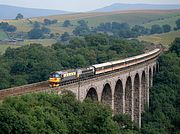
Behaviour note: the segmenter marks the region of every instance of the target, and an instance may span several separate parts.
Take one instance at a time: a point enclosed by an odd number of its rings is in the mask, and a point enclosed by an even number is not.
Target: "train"
[[[94,76],[94,75],[98,75],[113,71],[115,71],[124,68],[134,65],[144,62],[145,62],[156,57],[160,54],[161,50],[160,48],[156,48],[155,50],[139,55],[121,60],[112,61],[104,63],[98,64],[93,65],[86,68],[82,68],[66,70],[56,71],[52,72],[49,77],[49,86],[52,87],[57,87],[61,85],[61,84],[66,82],[75,80],[80,79],[88,78]]]

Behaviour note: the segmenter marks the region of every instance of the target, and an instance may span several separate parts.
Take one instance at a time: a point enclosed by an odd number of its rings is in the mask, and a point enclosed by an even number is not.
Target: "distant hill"
[[[145,4],[126,4],[117,3],[113,4],[109,6],[102,8],[94,10],[93,12],[109,12],[114,11],[129,10],[148,10],[146,9],[161,10],[176,9],[180,9],[180,5],[161,5]]]
[[[41,9],[30,8],[26,8],[13,6],[4,5],[0,5],[0,20],[9,19],[15,19],[15,18],[18,13],[24,14],[22,15],[26,18],[36,17],[43,16],[55,15],[60,14],[64,14],[69,13],[69,12],[58,10]]]

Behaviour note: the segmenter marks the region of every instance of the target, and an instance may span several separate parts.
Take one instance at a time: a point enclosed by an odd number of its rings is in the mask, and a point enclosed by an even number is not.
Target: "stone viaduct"
[[[96,76],[89,79],[83,80],[78,80],[73,83],[68,83],[67,85],[63,85],[59,87],[54,88],[50,88],[47,81],[22,86],[3,90],[0,91],[0,100],[8,96],[15,96],[35,92],[41,92],[45,91],[49,92],[56,92],[60,95],[63,90],[69,90],[73,92],[76,96],[78,100],[82,101],[86,98],[91,98],[92,100],[101,102],[106,105],[112,108],[114,114],[121,113],[129,115],[134,122],[141,128],[141,115],[144,110],[145,104],[149,107],[149,90],[153,83],[153,76],[159,69],[159,65],[157,59],[159,56],[160,52],[154,55],[149,58],[145,57],[140,59],[141,62],[127,66],[118,71]]]
[[[153,75],[157,72],[159,68],[159,64],[156,62],[157,57],[149,61],[124,69],[120,71],[90,79],[70,84],[57,88],[56,90],[59,94],[64,90],[69,90],[73,92],[76,96],[78,100],[82,101],[89,96],[92,100],[101,102],[106,105],[110,106],[112,109],[114,114],[117,113],[122,113],[127,114],[132,117],[130,118],[139,126],[137,127],[141,127],[141,114],[144,110],[144,108],[145,104],[149,105],[149,90],[153,83]]]

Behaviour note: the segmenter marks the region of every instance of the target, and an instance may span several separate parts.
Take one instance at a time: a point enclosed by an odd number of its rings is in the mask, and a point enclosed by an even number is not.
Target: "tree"
[[[0,85],[0,89],[4,89],[9,87],[10,85],[10,76],[9,69],[5,66],[1,64],[0,67],[0,82],[1,80]]]
[[[43,35],[43,33],[41,29],[33,28],[35,29],[30,30],[28,33],[29,38],[32,39],[38,39],[42,37]]]
[[[71,24],[70,20],[65,20],[63,24],[64,27],[68,27],[72,25]]]
[[[124,131],[124,133],[128,130],[137,130],[137,128],[136,128],[131,120],[131,119],[128,115],[118,114],[113,116],[113,120],[117,122],[120,129],[123,134]]]
[[[180,38],[178,37],[176,39],[175,37],[174,43],[173,41],[171,48],[170,46],[170,51],[176,53],[180,58]]]
[[[0,25],[0,29],[5,30],[6,30],[9,25],[7,22],[1,22]]]
[[[174,134],[178,134],[180,129],[179,125],[180,123],[180,111],[179,113],[180,105],[179,106],[180,98],[180,89],[179,91],[180,83],[180,46],[180,39],[176,38],[171,47],[169,51],[164,54],[160,56],[159,61],[160,67],[160,71],[154,78],[154,85],[150,91],[150,102],[148,110],[144,113],[142,120],[142,126],[141,133],[144,134],[168,134],[172,133]]]
[[[163,25],[162,28],[164,33],[172,31],[171,30],[171,26],[166,24],[167,25]]]
[[[1,29],[8,32],[12,32],[16,31],[17,28],[15,26],[11,25],[10,26],[7,22],[4,22],[0,23],[0,29]]]
[[[6,29],[5,31],[10,32],[15,32],[17,28],[15,26],[11,25],[9,25]]]
[[[16,20],[21,19],[23,19],[23,15],[20,13],[18,13],[16,17]]]
[[[109,45],[110,42],[109,41],[108,37],[106,35],[102,34],[93,34],[85,36],[85,39],[89,46],[97,46],[100,45],[98,46],[103,45]]]
[[[54,24],[58,22],[56,19],[52,20],[48,19],[44,19],[44,24],[47,25]]]
[[[0,132],[1,134],[10,133],[16,133],[20,134],[27,133],[45,133],[50,134],[48,133],[67,134],[116,134],[123,133],[121,134],[134,133],[138,133],[131,130],[124,129],[124,131],[121,131],[123,126],[120,125],[120,121],[117,117],[116,119],[112,118],[112,111],[107,107],[99,103],[88,100],[88,99],[81,103],[82,102],[77,101],[74,94],[70,92],[63,92],[60,96],[56,94],[46,93],[41,93],[24,95],[19,97],[13,97],[5,99],[0,105],[0,125],[1,123]],[[126,118],[126,116],[124,116],[124,121]],[[128,122],[129,121],[127,117]]]
[[[43,27],[42,26],[41,31],[45,34],[49,34],[51,31],[49,28]]]
[[[176,20],[176,25],[177,29],[180,29],[180,19]]]
[[[87,24],[88,23],[83,20],[79,20],[78,22],[79,26],[78,26],[73,30],[73,34],[77,35],[75,36],[79,36],[88,35],[90,32],[90,30]]]
[[[137,33],[137,35],[142,35],[149,34],[149,29],[146,28],[142,26],[136,25],[134,26],[133,26],[131,30],[132,30],[132,31]]]
[[[159,34],[163,32],[162,27],[161,29],[160,25],[154,24],[156,25],[152,25],[151,28],[151,34]]]
[[[47,19],[44,19],[44,24],[46,25],[50,25],[51,24],[51,20]]]
[[[33,23],[33,27],[36,28],[40,28],[41,25],[40,24],[38,21],[36,21]]]
[[[61,41],[68,41],[70,39],[70,35],[66,32],[64,32],[61,36]]]
[[[51,22],[51,24],[56,24],[58,21],[59,20],[53,19]]]

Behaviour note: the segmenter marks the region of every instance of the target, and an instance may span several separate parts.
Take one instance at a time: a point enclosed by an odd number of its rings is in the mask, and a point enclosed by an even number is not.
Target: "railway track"
[[[46,81],[42,81],[44,82],[41,82],[30,84],[17,87],[10,88],[2,90],[0,90],[0,100],[3,100],[5,97],[10,96],[16,96],[29,93],[38,92],[45,90],[48,90],[49,88],[48,82]]]
[[[48,81],[43,81],[41,82],[35,83],[21,86],[17,87],[10,88],[8,89],[0,90],[0,100],[2,100],[6,97],[11,96],[17,96],[29,93],[38,92],[46,91],[50,91],[53,89],[49,87]],[[109,72],[105,73],[97,75],[96,75],[86,78],[78,79],[69,81],[62,83],[61,83],[60,87],[63,86],[70,84],[75,83],[86,80],[91,79],[97,77],[101,77],[103,75],[107,75],[111,73],[114,73],[116,71],[114,71]],[[117,69],[116,72],[121,71],[124,69],[126,69],[130,67],[136,66],[137,64],[134,64],[136,65],[132,65],[118,70]],[[153,56],[153,58],[148,60],[151,60],[157,57],[160,53],[157,55]],[[138,64],[140,64],[144,62],[142,62]],[[146,60],[145,62],[147,62]]]

